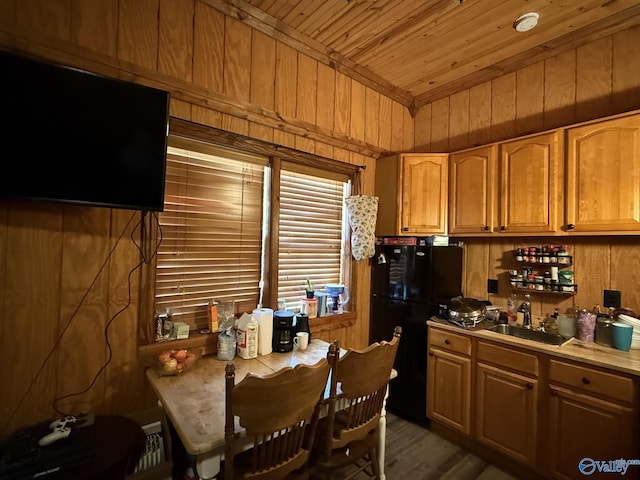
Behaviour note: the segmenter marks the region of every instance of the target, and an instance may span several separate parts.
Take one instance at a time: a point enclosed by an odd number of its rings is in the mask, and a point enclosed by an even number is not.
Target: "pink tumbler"
[[[577,321],[577,339],[587,342],[594,342],[596,321],[597,315],[593,313],[586,310],[582,310],[578,312]]]

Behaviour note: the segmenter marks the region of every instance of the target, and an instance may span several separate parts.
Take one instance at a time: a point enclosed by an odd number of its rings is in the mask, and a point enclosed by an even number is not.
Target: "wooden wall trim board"
[[[350,175],[358,168],[366,169],[366,164],[360,165],[349,164],[332,159],[281,146],[277,144],[268,142],[210,127],[206,127],[196,123],[177,118],[170,118],[170,134],[199,141],[204,141],[237,150],[269,157],[273,156],[286,158],[308,166],[325,168],[335,172]]]

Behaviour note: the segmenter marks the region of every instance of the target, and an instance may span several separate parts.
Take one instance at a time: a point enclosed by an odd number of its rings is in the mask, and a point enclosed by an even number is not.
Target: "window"
[[[329,284],[348,283],[349,263],[348,227],[346,221],[344,198],[350,194],[350,180],[346,175],[332,174],[316,169],[305,168],[284,161],[280,171],[280,181],[278,230],[277,297],[285,299],[288,309],[297,310],[300,306],[300,299],[304,294],[303,287],[307,278],[311,281],[315,290],[319,291]]]
[[[287,298],[289,308],[298,310],[306,277],[310,279],[318,291],[329,283],[342,283],[352,288],[350,241],[343,199],[349,194],[357,170],[356,166],[311,155],[211,128],[171,118],[164,211],[157,215],[161,235],[154,267],[148,270],[148,287],[142,292],[151,300],[152,312],[142,311],[143,318],[153,318],[153,312],[162,313],[170,307],[174,321],[184,321],[195,331],[208,326],[206,305],[211,300],[236,300],[236,314],[252,311],[258,304],[276,309],[276,297]],[[156,333],[151,321],[141,332],[143,344],[153,343]],[[342,322],[355,319],[355,308],[351,305],[349,318],[341,317]],[[327,317],[322,323],[332,323]]]
[[[261,270],[262,248],[263,197],[264,179],[267,159],[197,143],[183,141],[173,138],[169,144],[167,159],[167,173],[164,211],[158,216],[162,234],[156,268],[156,311],[163,312],[170,307],[174,320],[187,322],[192,330],[207,327],[206,304],[212,298],[219,300],[236,300],[238,311],[251,311],[257,303]]]

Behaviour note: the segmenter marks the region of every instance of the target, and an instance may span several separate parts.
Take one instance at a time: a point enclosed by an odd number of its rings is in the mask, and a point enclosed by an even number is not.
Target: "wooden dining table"
[[[224,360],[219,360],[214,356],[204,356],[189,370],[178,376],[160,376],[151,368],[147,370],[146,376],[167,416],[177,433],[187,452],[196,457],[196,467],[200,480],[213,479],[219,473],[221,461],[224,455],[225,439],[224,433],[225,419],[225,368],[228,362]],[[330,343],[313,338],[304,352],[296,349],[290,352],[262,355],[252,359],[244,359],[237,356],[232,360],[235,367],[236,383],[242,380],[247,373],[262,374],[269,374],[286,367],[294,367],[299,364],[314,364],[326,357]],[[385,479],[384,470],[386,423],[386,413],[383,406],[379,428],[379,463],[381,467],[381,478]],[[392,371],[392,379],[396,372]],[[341,355],[346,352],[341,349]]]

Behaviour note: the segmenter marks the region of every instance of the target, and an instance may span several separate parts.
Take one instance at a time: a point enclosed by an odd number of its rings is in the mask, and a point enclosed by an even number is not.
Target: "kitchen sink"
[[[525,328],[517,326],[505,324],[497,324],[487,330],[523,339],[531,340],[552,345],[561,345],[568,341],[571,338],[564,337],[558,334]]]

